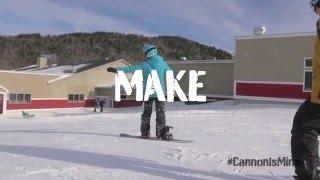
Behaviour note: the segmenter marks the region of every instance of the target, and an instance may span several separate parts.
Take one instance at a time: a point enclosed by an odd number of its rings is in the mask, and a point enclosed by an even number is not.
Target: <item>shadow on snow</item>
[[[32,157],[61,161],[65,162],[85,165],[97,167],[101,168],[114,169],[119,169],[142,173],[165,178],[176,179],[190,180],[203,179],[203,177],[196,177],[199,176],[203,176],[211,178],[217,178],[235,180],[254,180],[263,178],[264,179],[273,179],[286,178],[284,177],[258,176],[245,176],[233,175],[221,172],[215,172],[217,171],[210,172],[179,167],[159,164],[153,161],[141,159],[120,156],[88,152],[84,152],[73,150],[43,147],[30,146],[18,145],[0,145],[0,152],[10,153]]]

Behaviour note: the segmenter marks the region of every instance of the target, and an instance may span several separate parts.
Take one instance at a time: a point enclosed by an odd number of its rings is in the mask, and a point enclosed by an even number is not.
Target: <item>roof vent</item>
[[[181,57],[180,60],[185,61],[189,60],[186,58],[188,57]]]
[[[266,27],[262,26],[263,27],[255,27],[253,28],[253,32],[254,36],[262,36],[266,34]]]
[[[48,58],[46,57],[38,57],[37,60],[37,67],[38,69],[42,69],[48,67]]]

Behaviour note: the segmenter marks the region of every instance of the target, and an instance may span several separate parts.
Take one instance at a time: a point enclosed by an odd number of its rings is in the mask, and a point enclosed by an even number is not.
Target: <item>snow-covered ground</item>
[[[266,158],[290,157],[290,131],[293,117],[298,105],[255,104],[236,104],[232,101],[223,101],[214,103],[188,106],[181,103],[167,104],[167,122],[174,127],[174,138],[193,141],[188,143],[182,143],[123,138],[118,136],[122,132],[139,135],[139,130],[141,107],[126,109],[109,109],[103,113],[93,113],[91,109],[81,109],[50,111],[34,111],[35,117],[31,119],[23,119],[20,112],[10,112],[6,115],[0,117],[0,179],[28,179],[32,180],[71,179],[82,180],[91,179],[131,179],[144,180],[157,179],[179,179],[183,180],[196,179],[229,179],[234,180],[289,179],[293,174],[293,167],[236,167],[226,164],[230,157],[267,159]],[[154,118],[152,124],[152,134],[154,137]]]

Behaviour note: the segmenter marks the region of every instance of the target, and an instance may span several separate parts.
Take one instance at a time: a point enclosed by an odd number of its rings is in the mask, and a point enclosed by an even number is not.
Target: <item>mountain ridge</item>
[[[162,36],[150,37],[134,34],[127,34],[111,32],[102,32],[84,33],[73,33],[54,35],[42,35],[38,33],[26,34],[22,34],[11,36],[0,36],[0,69],[7,69],[7,70],[19,68],[33,64],[35,64],[38,57],[44,54],[53,54],[57,64],[62,65],[78,64],[87,63],[93,61],[104,61],[107,57],[109,62],[119,59],[123,59],[133,64],[139,62],[143,57],[141,50],[142,45],[145,43],[151,43],[157,46],[160,53],[163,56],[168,60],[178,60],[182,57],[186,57],[188,59],[200,60],[221,59],[231,59],[231,54],[224,50],[220,49],[178,36]]]

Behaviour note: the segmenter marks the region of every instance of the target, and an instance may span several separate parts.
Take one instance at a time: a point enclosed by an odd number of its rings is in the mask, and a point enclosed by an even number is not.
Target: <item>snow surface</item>
[[[108,109],[102,113],[93,113],[91,108],[42,111],[27,111],[36,115],[31,119],[23,119],[20,111],[12,112],[0,117],[0,179],[11,180],[9,179],[52,180],[58,179],[65,180],[74,179],[78,180],[95,179],[117,179],[121,180],[134,179],[140,180],[161,179],[179,179],[183,180],[204,179],[256,180],[267,179],[289,179],[293,174],[293,167],[234,167],[226,164],[229,157],[249,158],[290,157],[290,131],[293,117],[298,105],[263,104],[238,104],[232,101],[223,101],[214,103],[188,106],[181,103],[175,103],[167,104],[167,122],[175,127],[173,131],[176,139],[193,140],[189,143],[182,143],[123,138],[118,136],[122,132],[139,135],[140,117],[142,107],[123,109]],[[152,134],[154,137],[154,117],[153,115],[152,128]]]

